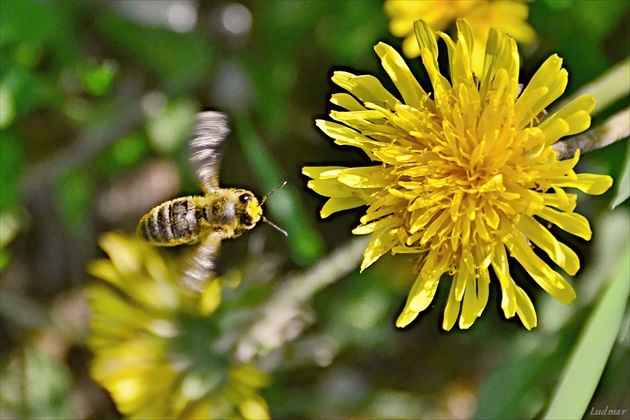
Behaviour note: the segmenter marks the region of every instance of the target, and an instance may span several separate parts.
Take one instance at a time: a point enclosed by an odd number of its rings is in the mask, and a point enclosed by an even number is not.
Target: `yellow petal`
[[[398,232],[398,228],[384,228],[380,231],[373,233],[371,240],[364,253],[364,258],[361,265],[361,271],[364,270],[375,262],[381,256],[390,251],[396,242],[396,236]]]
[[[341,171],[338,177],[339,182],[353,188],[384,188],[389,186],[393,182],[388,178],[388,173],[391,172],[391,168],[385,169],[380,166],[374,166],[368,167],[349,168]]]
[[[538,127],[543,131],[545,138],[545,146],[551,145],[557,141],[561,138],[569,135],[570,129],[570,124],[565,119],[554,117],[546,120],[544,124]]]
[[[401,225],[402,221],[393,217],[387,217],[371,223],[359,226],[352,230],[352,233],[356,235],[360,235],[372,233],[380,230],[387,227],[397,227]]]
[[[604,175],[582,173],[576,175],[575,179],[567,178],[550,178],[549,181],[553,183],[553,185],[560,187],[570,187],[578,189],[581,191],[591,195],[600,195],[607,191],[612,185],[613,181],[610,176]]]
[[[104,251],[110,256],[111,262],[121,275],[128,275],[139,272],[141,269],[143,259],[137,248],[133,246],[132,242],[113,232],[109,232],[101,236],[99,240],[99,244]]]
[[[457,283],[460,282],[465,283],[465,278],[456,276],[453,279],[450,290],[449,295],[444,312],[444,316],[442,326],[443,330],[450,331],[454,325],[458,317],[460,310],[461,303],[457,296]]]
[[[320,167],[302,167],[302,173],[307,176],[313,179],[329,179],[336,178],[341,170],[346,169],[346,167],[336,166],[324,166]]]
[[[555,193],[546,193],[540,194],[543,198],[545,205],[567,212],[572,212],[576,208],[577,202],[577,194],[568,194],[564,192],[561,188],[554,188]]]
[[[312,180],[307,183],[307,186],[318,194],[325,197],[340,198],[345,198],[353,196],[353,189],[341,183],[336,180]]]
[[[341,198],[332,198],[327,201],[322,208],[319,215],[323,218],[327,218],[327,217],[336,212],[342,211],[362,206],[366,204],[364,200],[358,197],[345,197]]]
[[[517,227],[526,237],[546,252],[550,258],[570,275],[575,275],[580,267],[579,257],[569,248],[560,243],[550,232],[537,221],[533,217],[524,215],[518,222]]]
[[[440,72],[437,59],[438,55],[438,51],[436,39],[434,32],[423,21],[419,20],[414,23],[414,30],[420,46],[420,54],[422,58],[422,62],[428,73],[434,88],[434,97],[437,101],[440,97],[444,97],[446,91],[450,91],[451,84],[448,81]]]
[[[372,148],[379,146],[379,143],[364,136],[360,133],[352,129],[341,124],[323,120],[317,120],[316,123],[317,127],[321,129],[325,134],[334,139],[335,143],[342,145],[347,145],[360,148],[369,156],[372,158],[372,154],[371,152]]]
[[[331,118],[357,130],[363,134],[367,134],[368,127],[372,129],[375,133],[383,134],[387,131],[396,132],[394,128],[389,127],[385,125],[379,125],[375,124],[374,120],[381,120],[385,122],[383,113],[379,110],[362,109],[357,111],[331,111],[330,114]]]
[[[422,20],[419,20],[414,23],[414,32],[420,49],[427,49],[429,54],[435,59],[435,64],[437,68],[438,48],[434,31]]]
[[[381,59],[382,65],[394,83],[401,94],[406,104],[419,108],[422,107],[422,99],[427,95],[411,72],[407,65],[399,53],[390,46],[381,42],[374,47],[377,53]]]
[[[516,311],[524,326],[529,330],[537,326],[537,317],[534,306],[530,299],[524,291],[520,287],[516,286],[515,287],[516,294],[515,292],[517,307]]]
[[[270,381],[269,375],[250,364],[245,364],[243,365],[235,365],[230,371],[230,379],[241,383],[253,388],[260,388],[269,385]]]
[[[400,328],[404,327],[414,320],[419,313],[426,309],[434,297],[439,281],[439,274],[437,277],[425,278],[421,272],[417,278],[410,292],[405,306],[401,314],[397,320],[396,326]]]
[[[501,34],[493,28],[490,29],[483,65],[483,72],[480,77],[480,94],[482,102],[485,102],[492,98],[497,88],[503,86],[502,94],[497,96],[497,99],[508,98],[510,102],[513,102],[517,94],[519,88],[518,81],[520,62],[517,46],[514,40],[510,37]],[[495,103],[495,106],[501,106],[501,103]]]
[[[489,15],[494,18],[491,22],[491,26],[500,28],[504,32],[513,37],[520,43],[527,44],[532,43],[536,38],[536,34],[533,28],[527,23],[527,19],[529,10],[528,5],[524,3],[500,1],[489,3],[489,7],[493,10]]]
[[[556,225],[562,229],[572,234],[587,240],[591,240],[592,232],[588,220],[583,216],[577,213],[559,212],[550,208],[545,206],[540,209],[536,214],[538,216]]]
[[[415,319],[419,313],[419,312],[411,310],[410,308],[406,307],[405,307],[397,319],[395,326],[399,328],[403,328],[405,327]]]
[[[435,295],[439,281],[440,275],[426,276],[420,273],[410,292],[408,301],[406,306],[416,312],[422,312],[430,305]]]
[[[215,278],[208,282],[205,286],[200,298],[199,303],[199,313],[205,316],[212,314],[219,306],[221,301],[221,288],[219,280]]]
[[[473,32],[469,24],[464,19],[457,19],[457,44],[447,35],[443,33],[438,34],[445,42],[448,49],[449,65],[452,84],[455,90],[461,85],[465,86],[468,92],[472,91],[477,92],[473,78],[473,71],[471,67],[471,59],[473,48],[475,44]]]
[[[456,22],[458,43],[462,43],[466,48],[467,55],[470,56],[472,53],[474,42],[474,38],[475,38],[473,30],[471,26],[467,20],[459,18]],[[462,59],[466,59],[463,56]]]
[[[504,244],[498,244],[495,249],[495,253],[492,262],[492,266],[497,277],[501,285],[502,294],[501,307],[504,312],[506,318],[510,318],[514,316],[517,304],[515,296],[515,285],[509,273],[509,266],[505,249]]]
[[[405,56],[409,58],[417,58],[420,54],[420,49],[415,34],[413,34],[408,36],[403,40],[402,45],[402,49]]]
[[[554,143],[561,137],[579,133],[587,129],[590,125],[591,120],[590,113],[596,105],[596,101],[592,95],[583,95],[552,115],[546,118],[544,122],[538,126],[545,134],[545,145],[550,145]],[[550,129],[551,126],[558,124],[558,120],[562,121],[566,128],[562,134],[557,130]]]
[[[475,276],[469,276],[467,282],[466,291],[463,298],[461,316],[460,314],[459,325],[460,329],[468,329],[481,314],[483,311],[487,303],[489,293],[488,282],[474,277]]]
[[[267,404],[264,399],[257,395],[251,395],[241,401],[238,406],[239,410],[245,420],[266,420],[271,418],[269,413],[269,409]]]
[[[531,122],[544,109],[549,105],[563,93],[568,82],[568,75],[567,71],[561,68],[562,64],[562,59],[554,54],[547,59],[536,72],[529,83],[520,96],[515,105],[515,119],[519,121],[518,128],[521,129]]]
[[[352,94],[363,102],[384,103],[392,108],[397,101],[395,97],[383,87],[379,80],[373,76],[369,75],[364,75],[356,76],[348,72],[340,71],[336,71],[333,75],[332,80],[333,82]]]
[[[351,95],[346,93],[336,93],[331,96],[330,102],[341,107],[346,109],[350,111],[361,111],[366,109]]]
[[[504,242],[510,251],[512,255],[544,290],[562,303],[569,304],[575,299],[576,295],[574,290],[570,284],[559,274],[553,270],[532,251],[519,232],[504,236]]]
[[[115,286],[120,288],[124,290],[125,286],[124,278],[120,274],[113,265],[110,260],[102,259],[91,261],[87,266],[87,270],[89,274],[93,276],[108,282]]]

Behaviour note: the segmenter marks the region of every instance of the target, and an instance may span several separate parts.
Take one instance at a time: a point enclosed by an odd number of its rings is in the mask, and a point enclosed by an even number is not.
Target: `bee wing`
[[[221,234],[214,232],[204,238],[199,245],[195,248],[193,252],[185,261],[182,282],[190,289],[194,291],[201,291],[206,281],[215,275],[216,264],[215,261],[221,245]]]
[[[191,152],[190,157],[190,161],[194,168],[203,188],[207,192],[211,192],[219,188],[218,175],[219,177],[219,164],[221,156],[219,148],[222,142],[226,139],[230,132],[230,128],[227,116],[219,112],[210,111],[206,112],[198,113],[195,129],[190,145]]]

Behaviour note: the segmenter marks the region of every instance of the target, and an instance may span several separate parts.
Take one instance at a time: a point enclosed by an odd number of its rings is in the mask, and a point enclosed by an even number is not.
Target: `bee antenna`
[[[275,188],[264,196],[261,201],[260,204],[260,205],[264,204],[264,203],[268,197],[278,190],[285,186],[287,183],[287,181],[284,181],[282,184]],[[279,229],[279,230],[283,231],[280,229]],[[268,223],[270,223],[269,221]],[[277,226],[276,227],[277,229]],[[286,232],[285,233],[286,235]]]
[[[288,236],[288,233],[284,230],[275,224],[264,217],[262,219],[263,222],[268,224],[275,229],[280,232],[285,236]]]

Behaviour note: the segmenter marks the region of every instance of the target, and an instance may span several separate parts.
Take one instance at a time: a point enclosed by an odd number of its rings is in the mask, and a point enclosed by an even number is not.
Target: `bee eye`
[[[243,214],[241,217],[241,224],[243,224],[245,226],[251,226],[252,224],[252,219],[250,215],[248,214]]]
[[[239,196],[239,200],[241,203],[245,203],[249,202],[251,198],[249,194],[244,193]]]

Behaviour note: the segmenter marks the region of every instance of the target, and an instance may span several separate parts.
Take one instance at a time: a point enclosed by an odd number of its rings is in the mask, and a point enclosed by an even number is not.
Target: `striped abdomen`
[[[137,227],[138,235],[145,240],[156,245],[169,246],[174,246],[182,244],[192,244],[198,241],[201,227],[200,222],[203,216],[203,203],[198,202],[204,200],[203,197],[194,197],[184,197],[168,201],[154,208],[141,219]]]

